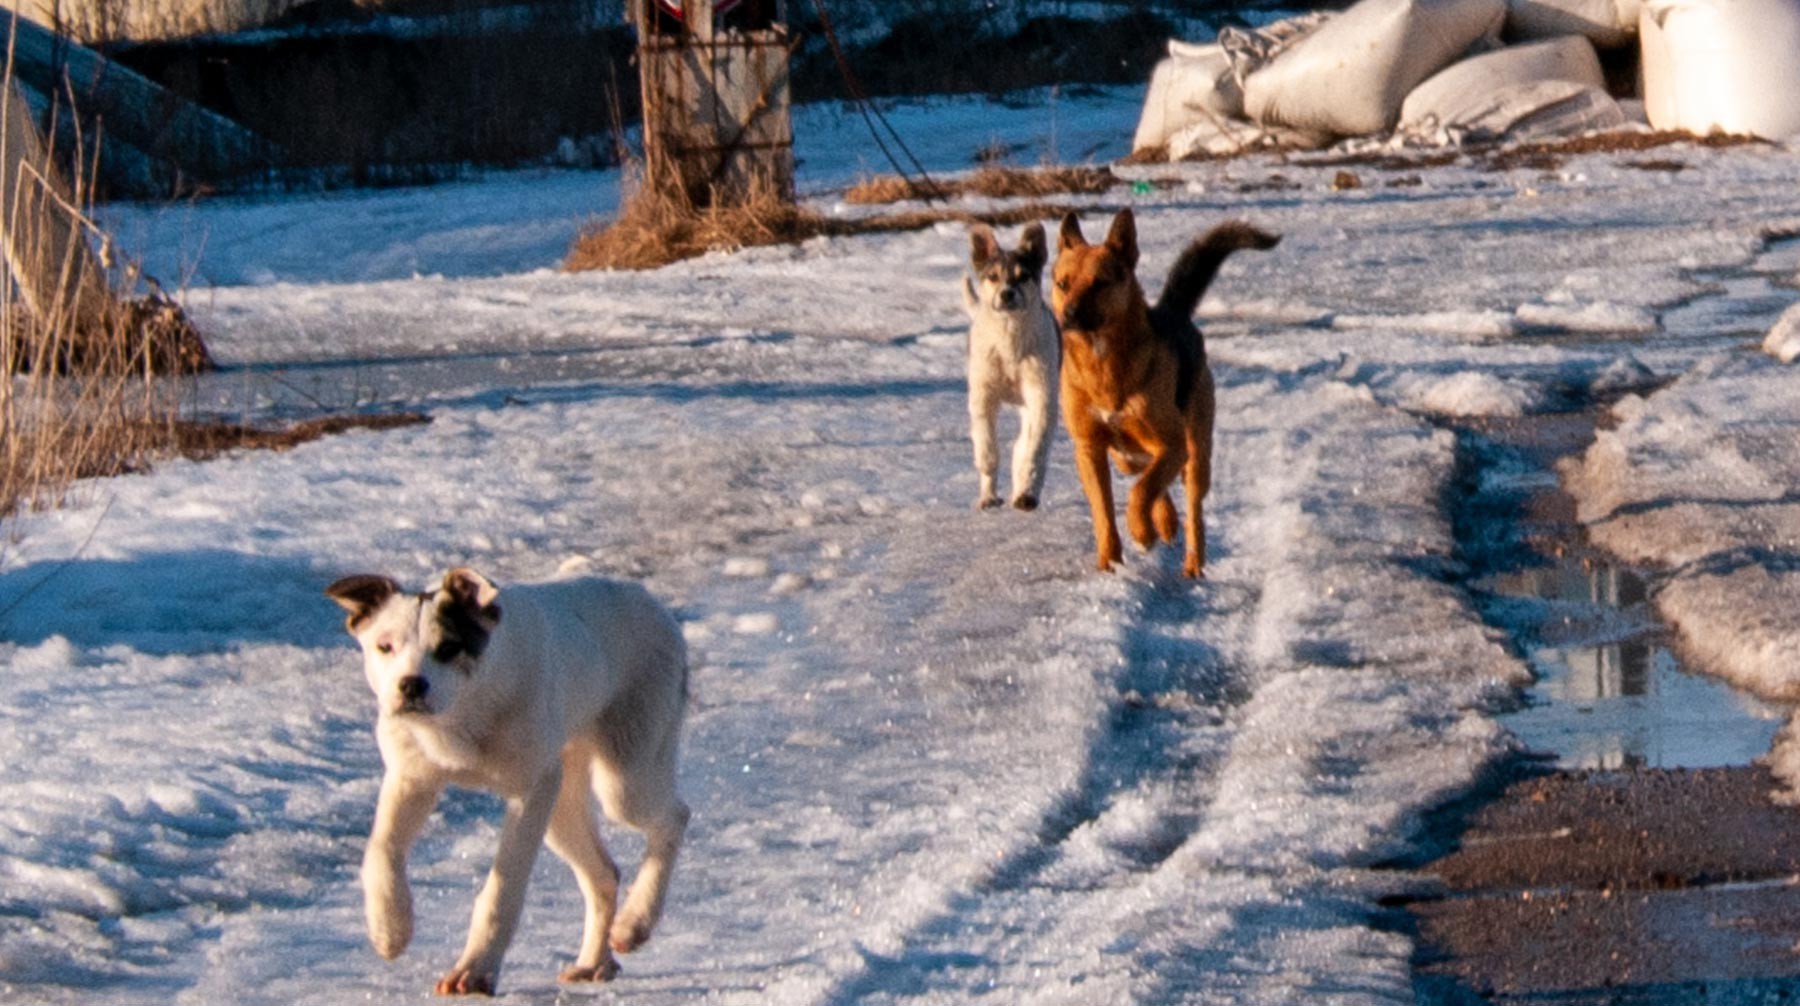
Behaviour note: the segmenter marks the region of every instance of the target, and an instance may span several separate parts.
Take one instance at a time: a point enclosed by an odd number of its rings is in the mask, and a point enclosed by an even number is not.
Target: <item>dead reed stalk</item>
[[[150,457],[169,448],[181,390],[162,375],[207,369],[212,361],[178,306],[158,293],[137,300],[115,300],[87,237],[98,231],[86,215],[96,161],[75,152],[66,162],[80,165],[71,184],[60,177],[58,154],[31,123],[8,73],[0,76],[0,174],[6,187],[0,224],[7,246],[6,267],[0,270],[0,525],[23,509],[59,505],[78,479],[142,469]]]

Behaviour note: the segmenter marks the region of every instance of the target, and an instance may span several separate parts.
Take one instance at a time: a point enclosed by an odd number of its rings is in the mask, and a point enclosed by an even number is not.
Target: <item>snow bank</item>
[[[1629,397],[1614,408],[1617,427],[1602,431],[1584,457],[1565,474],[1579,503],[1579,514],[1598,543],[1632,561],[1670,569],[1670,580],[1657,595],[1657,608],[1679,629],[1684,644],[1700,665],[1758,693],[1785,700],[1800,697],[1800,546],[1800,501],[1793,489],[1800,481],[1800,410],[1792,394],[1791,371],[1759,355],[1712,359],[1670,387],[1644,398]]]

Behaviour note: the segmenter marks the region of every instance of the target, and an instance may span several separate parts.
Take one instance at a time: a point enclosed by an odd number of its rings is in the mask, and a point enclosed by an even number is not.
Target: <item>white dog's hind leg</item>
[[[677,798],[653,818],[628,822],[644,832],[647,840],[646,853],[625,903],[613,925],[610,938],[613,949],[622,953],[634,950],[648,940],[662,912],[670,876],[679,851],[689,818],[689,809]]]
[[[611,947],[621,954],[635,949],[648,940],[662,912],[670,876],[689,820],[689,809],[676,794],[676,738],[672,733],[653,750],[626,753],[639,756],[622,765],[605,757],[595,759],[595,784],[608,815],[646,834],[646,852],[625,902],[613,923],[610,934]]]
[[[1053,417],[1055,402],[1046,385],[1040,381],[1024,381],[1020,390],[1023,401],[1021,412],[1021,428],[1013,448],[1012,465],[1012,505],[1022,511],[1035,510],[1041,500],[1050,447],[1055,427]]]
[[[406,857],[442,792],[442,780],[407,775],[391,769],[383,776],[373,828],[364,856],[361,873],[369,938],[378,955],[391,960],[404,951],[411,939],[413,927],[413,909],[406,873]]]
[[[999,401],[979,374],[971,372],[968,407],[975,468],[979,478],[979,490],[975,505],[977,509],[987,509],[997,506],[1002,502],[996,491],[995,483],[998,460],[995,427]]]
[[[590,773],[593,751],[573,746],[565,753],[560,791],[546,837],[548,846],[572,867],[585,902],[583,938],[575,964],[562,972],[558,978],[563,982],[607,981],[616,975],[618,967],[611,954],[607,941],[615,913],[619,874],[599,835]]]
[[[499,966],[518,923],[531,871],[539,848],[543,845],[547,826],[560,789],[561,770],[559,765],[544,774],[524,798],[509,799],[495,861],[474,906],[467,943],[456,967],[437,982],[436,994],[493,994]]]

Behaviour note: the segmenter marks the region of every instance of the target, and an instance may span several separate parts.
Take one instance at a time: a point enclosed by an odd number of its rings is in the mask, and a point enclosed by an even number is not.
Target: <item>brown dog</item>
[[[1091,508],[1099,570],[1107,571],[1121,559],[1121,542],[1114,519],[1109,456],[1123,471],[1139,476],[1129,495],[1126,514],[1129,533],[1146,550],[1175,538],[1179,516],[1168,489],[1178,473],[1183,474],[1189,510],[1183,573],[1190,577],[1202,576],[1205,548],[1202,502],[1210,487],[1215,391],[1201,334],[1190,316],[1225,258],[1236,249],[1272,249],[1280,239],[1239,220],[1222,224],[1189,246],[1172,268],[1158,303],[1149,307],[1134,272],[1139,257],[1134,216],[1128,207],[1116,215],[1104,244],[1089,245],[1074,214],[1063,217],[1051,301],[1063,333],[1064,355],[1060,381],[1062,417],[1074,443],[1078,473]]]

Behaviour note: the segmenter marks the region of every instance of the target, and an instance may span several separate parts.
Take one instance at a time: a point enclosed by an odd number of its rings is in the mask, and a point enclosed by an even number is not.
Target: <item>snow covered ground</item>
[[[449,798],[411,864],[421,921],[412,950],[390,965],[366,947],[355,875],[380,771],[357,657],[321,587],[344,572],[384,570],[419,586],[450,563],[472,563],[502,581],[544,575],[572,560],[644,581],[680,613],[697,661],[682,781],[696,815],[663,928],[600,992],[554,986],[578,936],[579,897],[564,866],[543,856],[501,984],[509,1002],[629,999],[633,1003],[1412,1003],[1409,938],[1378,926],[1378,897],[1403,880],[1373,868],[1409,850],[1425,810],[1465,792],[1515,744],[1494,720],[1527,672],[1458,591],[1445,503],[1457,471],[1447,416],[1517,414],[1633,387],[1649,394],[1612,436],[1647,460],[1592,478],[1594,492],[1655,501],[1629,474],[1675,457],[1637,432],[1669,413],[1694,453],[1731,422],[1768,418],[1733,441],[1745,491],[1707,489],[1719,504],[1771,495],[1792,455],[1783,371],[1756,358],[1753,343],[1787,305],[1794,264],[1767,238],[1800,222],[1800,164],[1781,149],[1670,150],[1683,172],[1636,170],[1632,155],[1579,158],[1554,171],[1357,169],[1365,186],[1333,192],[1334,168],[1264,160],[1141,170],[1171,184],[1091,199],[1090,235],[1119,204],[1135,205],[1152,289],[1187,238],[1239,213],[1287,236],[1278,251],[1233,259],[1201,311],[1221,388],[1208,580],[1184,583],[1172,554],[1133,557],[1116,577],[1091,572],[1086,508],[1061,446],[1040,513],[975,513],[964,416],[958,279],[967,242],[957,226],[709,256],[651,273],[565,275],[552,269],[580,217],[605,210],[617,186],[608,175],[513,176],[439,189],[113,211],[122,234],[156,242],[151,268],[199,276],[187,299],[227,369],[194,387],[196,405],[257,417],[322,409],[415,407],[433,422],[91,484],[77,506],[20,520],[0,583],[0,994],[43,1003],[416,1002],[453,959],[497,833],[497,803],[472,793]],[[952,170],[995,137],[1068,156],[1129,137],[1137,95],[1115,91],[1001,104],[930,103],[896,113],[934,169]],[[818,109],[805,182],[820,199],[863,169],[853,122]],[[1780,573],[1791,536],[1719,546]],[[1791,608],[1757,602],[1763,625],[1792,628]]]

